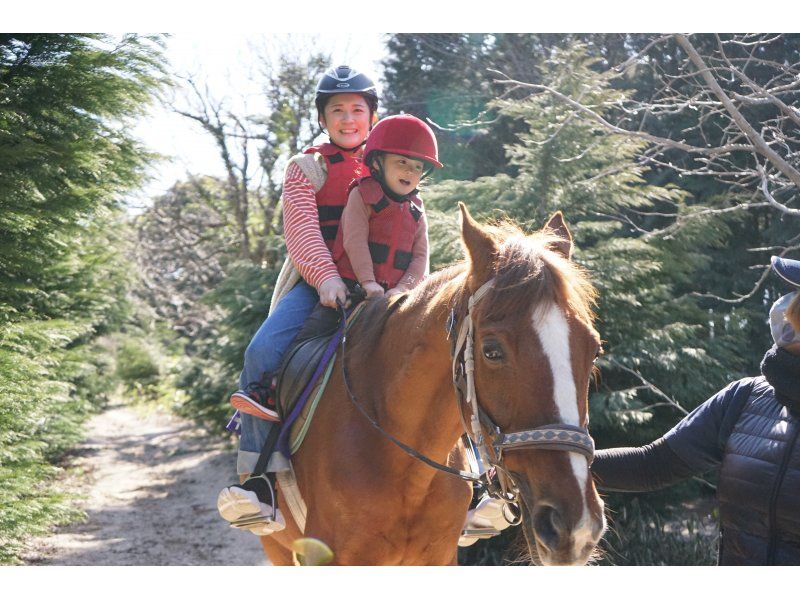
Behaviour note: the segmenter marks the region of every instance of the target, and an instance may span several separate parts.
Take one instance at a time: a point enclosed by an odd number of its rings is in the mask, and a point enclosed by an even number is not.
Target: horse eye
[[[495,343],[484,343],[482,350],[484,355],[487,360],[492,361],[502,361],[504,357],[503,351],[499,345]]]

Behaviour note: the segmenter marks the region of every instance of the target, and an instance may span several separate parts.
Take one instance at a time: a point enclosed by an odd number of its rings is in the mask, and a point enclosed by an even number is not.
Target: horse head
[[[548,426],[556,426],[556,431],[588,428],[588,387],[601,340],[593,325],[595,292],[584,271],[571,260],[572,236],[560,213],[553,216],[541,232],[528,236],[512,225],[488,226],[475,222],[462,203],[462,238],[469,261],[465,293],[482,296],[472,309],[475,396],[479,407],[489,418],[480,418],[484,437],[496,439],[498,431],[508,435],[518,432],[535,431],[553,436]],[[596,492],[589,469],[593,445],[586,432],[577,436],[590,445],[588,451],[576,451],[562,445],[522,443],[499,450],[491,441],[486,446],[522,511],[524,532],[532,558],[547,564],[583,564],[589,559],[605,528],[603,503]],[[484,296],[479,292],[488,283],[492,284]],[[487,420],[496,426],[494,431],[487,429]]]

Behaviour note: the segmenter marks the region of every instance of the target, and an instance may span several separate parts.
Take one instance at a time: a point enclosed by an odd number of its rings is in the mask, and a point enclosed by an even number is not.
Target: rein
[[[346,362],[346,345],[347,335],[344,327],[346,320],[346,311],[340,303],[339,308],[342,314],[340,326],[342,354],[342,372],[344,385],[349,399],[358,410],[371,424],[375,429],[409,455],[414,458],[421,461],[427,465],[436,469],[482,486],[485,484],[480,475],[468,471],[458,470],[437,462],[404,443],[384,430],[377,421],[366,412],[353,393],[349,383]]]
[[[487,470],[494,469],[497,473],[496,479],[486,474],[482,475],[449,467],[428,457],[386,432],[375,419],[368,414],[353,393],[349,382],[346,364],[346,311],[343,305],[338,304],[342,315],[340,324],[343,380],[348,397],[361,414],[370,422],[375,429],[409,455],[433,468],[485,487],[491,496],[516,506],[519,502],[519,489],[512,474],[503,467],[503,451],[525,449],[537,449],[576,452],[584,456],[591,465],[594,455],[594,442],[586,428],[560,423],[549,424],[526,430],[504,433],[478,403],[474,375],[475,371],[472,310],[494,285],[493,278],[480,287],[468,300],[467,314],[461,323],[458,335],[452,347],[453,371],[453,382],[465,432],[477,448]],[[455,327],[457,317],[453,308],[448,319],[447,329],[448,339]],[[465,406],[471,411],[469,418],[465,418]]]

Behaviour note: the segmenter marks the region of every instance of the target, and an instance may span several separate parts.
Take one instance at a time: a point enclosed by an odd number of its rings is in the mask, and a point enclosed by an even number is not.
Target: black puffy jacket
[[[725,565],[800,565],[800,395],[800,358],[774,346],[766,355],[762,364],[763,376],[736,381],[698,407],[663,437],[648,447],[599,451],[592,469],[599,487],[609,490],[634,491],[652,490],[719,467],[718,495],[721,537],[719,563]]]
[[[775,389],[759,376],[726,443],[720,471],[718,490],[721,535],[720,564],[759,564],[800,565],[800,446],[798,439],[800,420],[775,398]]]

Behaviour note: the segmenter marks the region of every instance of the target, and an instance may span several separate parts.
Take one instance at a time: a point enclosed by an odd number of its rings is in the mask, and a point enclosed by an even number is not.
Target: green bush
[[[162,373],[159,364],[159,360],[153,348],[137,337],[124,337],[117,349],[116,368],[116,374],[127,390],[147,394],[152,392],[154,388],[159,382]]]
[[[221,431],[233,412],[227,400],[230,393],[236,390],[243,363],[244,352],[250,340],[267,316],[277,271],[245,262],[239,262],[231,266],[224,281],[203,297],[203,303],[214,307],[214,313],[220,314],[219,319],[209,324],[202,334],[188,341],[183,365],[176,377],[175,385],[189,396],[182,413],[195,419],[200,423],[212,426],[216,430]]]

